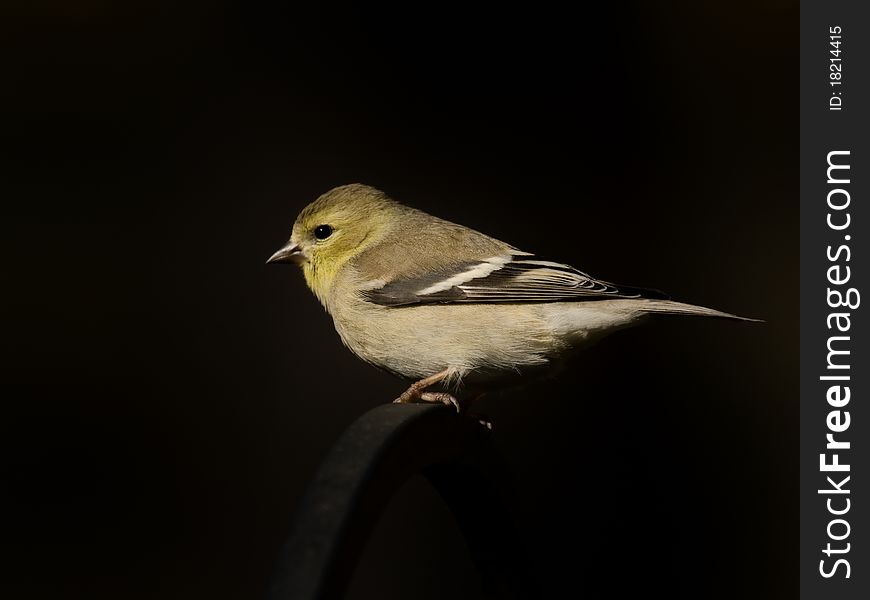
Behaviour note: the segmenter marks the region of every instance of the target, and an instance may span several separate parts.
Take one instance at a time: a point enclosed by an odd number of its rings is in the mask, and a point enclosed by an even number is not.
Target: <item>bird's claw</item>
[[[391,402],[401,404],[407,403],[411,403],[418,399],[420,395],[415,395],[408,390]]]
[[[420,395],[420,400],[427,402],[440,402],[446,405],[451,405],[455,407],[457,413],[461,413],[461,406],[456,397],[448,393],[440,392],[425,392]]]
[[[457,413],[461,413],[462,409],[461,405],[457,398],[451,394],[442,392],[425,392],[409,393],[410,389],[394,400],[392,402],[401,404],[419,401],[435,403],[442,403],[446,405],[451,405],[456,409]]]

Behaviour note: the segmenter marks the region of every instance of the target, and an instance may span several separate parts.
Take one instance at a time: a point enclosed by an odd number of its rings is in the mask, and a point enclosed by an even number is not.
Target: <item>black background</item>
[[[317,463],[343,429],[367,409],[398,395],[404,384],[361,363],[342,347],[327,317],[294,269],[264,266],[264,259],[285,241],[298,210],[331,186],[357,181],[380,187],[403,202],[487,232],[526,250],[557,257],[606,280],[663,289],[679,299],[765,319],[765,325],[672,318],[614,335],[586,353],[559,379],[486,399],[479,408],[496,423],[490,451],[505,467],[501,490],[542,594],[611,598],[663,591],[674,597],[789,598],[797,596],[797,282],[797,3],[617,3],[567,12],[560,8],[388,3],[295,7],[284,4],[128,2],[119,7],[94,1],[21,3],[2,18],[2,395],[0,482],[4,598],[255,598],[262,595],[295,506]],[[413,480],[395,498],[372,539],[350,589],[351,598],[476,598],[480,585],[451,517],[422,480]]]

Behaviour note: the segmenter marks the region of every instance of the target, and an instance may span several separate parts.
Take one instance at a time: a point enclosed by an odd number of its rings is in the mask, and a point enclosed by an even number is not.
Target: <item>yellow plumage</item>
[[[635,324],[651,312],[742,319],[713,309],[671,301],[659,292],[621,286],[598,280],[564,264],[543,260],[476,231],[395,202],[373,187],[357,184],[332,189],[303,209],[293,226],[290,242],[271,257],[269,261],[301,263],[307,284],[332,317],[342,341],[360,358],[399,376],[419,381],[396,401],[431,400],[457,402],[453,395],[426,391],[437,384],[457,393],[461,384],[475,391],[514,382],[523,377],[551,371],[574,351],[612,331]]]

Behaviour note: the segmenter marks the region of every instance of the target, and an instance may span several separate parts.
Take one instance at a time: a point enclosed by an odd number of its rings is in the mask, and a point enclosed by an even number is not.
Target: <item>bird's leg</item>
[[[422,400],[425,401],[435,401],[448,403],[458,407],[458,402],[449,394],[440,394],[438,398],[434,398],[431,393],[423,393],[427,388],[444,380],[448,375],[450,369],[445,370],[420,380],[414,383],[393,402],[396,403],[408,403]],[[440,396],[447,396],[453,400],[449,400]]]

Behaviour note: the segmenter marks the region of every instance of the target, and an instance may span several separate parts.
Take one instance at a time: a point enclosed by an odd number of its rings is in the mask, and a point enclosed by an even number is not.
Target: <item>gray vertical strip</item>
[[[845,2],[807,1],[801,2],[800,163],[801,270],[800,351],[801,414],[800,555],[801,597],[806,600],[870,599],[870,460],[867,455],[870,444],[870,359],[870,328],[867,324],[870,316],[870,256],[867,251],[870,238],[870,132],[868,128],[870,68],[868,3],[855,0]],[[859,308],[829,306],[828,289],[846,294],[850,287],[865,295]],[[828,183],[827,158],[830,151],[849,151],[834,158],[838,163],[851,165],[849,170],[832,170],[833,179],[849,179],[849,183]],[[849,386],[851,395],[846,405],[841,388],[839,408],[826,401],[830,386]],[[840,464],[849,464],[849,471],[820,471],[820,456],[823,452],[829,465],[836,453]],[[831,85],[832,64],[842,64],[842,85]],[[829,432],[835,442],[850,442],[850,449],[826,448]],[[831,27],[842,27],[839,49],[831,44]],[[825,222],[829,212],[835,226],[843,225],[847,212],[851,222],[846,229],[834,230]],[[829,192],[834,205],[843,205],[848,195],[849,207],[834,211],[827,205]],[[830,111],[831,97],[842,98],[842,110]],[[832,348],[850,353],[829,355],[828,343],[834,335]],[[850,380],[819,380],[824,376],[848,376]],[[827,279],[843,280],[849,266],[849,281],[835,285]],[[845,563],[836,564],[839,558],[849,562],[850,576],[847,580]],[[834,575],[826,579],[820,572],[820,561],[824,561],[822,569]],[[829,512],[828,500],[832,511],[850,510],[839,516]],[[828,320],[830,313],[849,315]],[[828,368],[829,359],[842,368]],[[849,426],[845,428],[845,411],[849,412]],[[850,493],[837,493],[836,484]],[[837,403],[836,389],[832,401]]]

